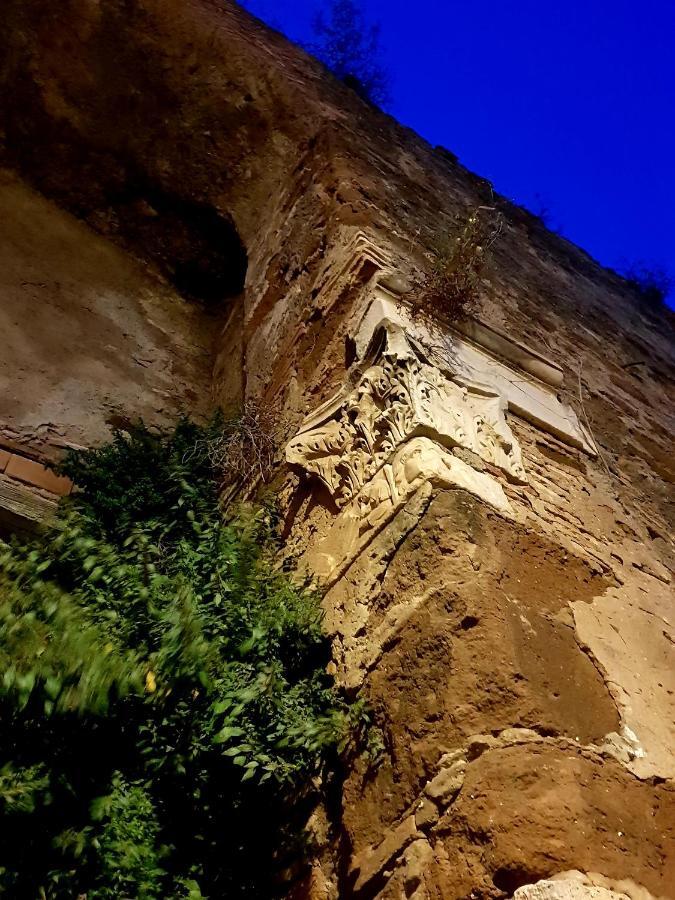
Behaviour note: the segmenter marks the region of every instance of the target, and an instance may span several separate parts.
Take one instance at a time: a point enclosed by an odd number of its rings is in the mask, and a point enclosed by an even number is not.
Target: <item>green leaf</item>
[[[343,712],[352,707],[327,685],[322,669],[331,647],[321,628],[320,596],[303,580],[296,580],[292,563],[281,560],[275,513],[268,508],[232,507],[224,518],[218,499],[224,473],[214,467],[234,435],[248,433],[258,419],[250,412],[227,426],[197,426],[185,420],[166,432],[131,423],[100,448],[70,454],[64,466],[79,489],[62,501],[52,521],[35,539],[0,545],[0,666],[6,715],[3,721],[3,747],[16,748],[16,772],[25,772],[37,759],[46,787],[24,792],[26,809],[21,829],[3,828],[3,841],[15,872],[6,896],[33,896],[35,884],[44,885],[45,896],[136,897],[157,900],[162,897],[272,896],[276,865],[295,846],[303,802],[318,790],[312,777],[334,763],[340,745],[353,752],[369,724]],[[237,852],[214,852],[233,821],[236,825]],[[171,834],[172,847],[164,847],[161,836]],[[48,816],[39,815],[53,794]]]
[[[244,735],[244,730],[238,727],[233,727],[227,726],[222,728],[214,738],[214,743],[222,743],[227,741],[234,737],[239,737]]]

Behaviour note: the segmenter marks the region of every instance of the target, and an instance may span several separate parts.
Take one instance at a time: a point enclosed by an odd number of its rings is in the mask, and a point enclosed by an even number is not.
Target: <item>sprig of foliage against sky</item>
[[[288,9],[281,9],[271,0],[243,0],[242,5],[274,28],[282,31],[322,62],[342,81],[367,101],[383,108],[390,102],[391,75],[384,63],[380,22],[367,16],[362,0],[322,0],[295,7],[291,17]]]
[[[356,91],[363,98],[379,106],[385,105],[389,98],[389,79],[381,59],[381,37],[379,24],[367,21],[360,5],[354,0],[331,0],[326,9],[322,9],[317,15],[314,22],[314,37],[307,48],[330,69],[334,75]]]

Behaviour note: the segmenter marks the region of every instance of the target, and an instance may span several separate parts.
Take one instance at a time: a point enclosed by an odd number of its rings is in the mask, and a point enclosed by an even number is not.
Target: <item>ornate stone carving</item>
[[[526,481],[519,448],[504,416],[505,405],[498,391],[488,385],[463,378],[460,383],[445,376],[431,363],[421,346],[407,336],[400,326],[387,320],[375,331],[370,348],[352,386],[346,388],[311,415],[287,448],[287,460],[313,473],[325,484],[339,506],[344,506],[388,463],[401,445],[416,437],[427,437],[446,448],[461,447],[474,453],[484,462],[501,470],[510,479],[519,482]]]
[[[432,361],[453,381],[467,386],[488,385],[492,395],[498,396],[502,407],[562,441],[591,455],[596,455],[593,439],[579,421],[573,409],[559,399],[558,392],[562,385],[563,371],[557,364],[540,353],[477,321],[461,322],[457,332],[449,332],[412,319],[393,288],[380,283],[375,286],[373,298],[354,333],[354,341],[358,360],[363,358],[372,339],[373,332],[385,322],[403,329],[413,344],[427,348]]]
[[[415,436],[398,448],[392,457],[341,511],[323,539],[307,555],[310,570],[323,579],[332,580],[339,576],[341,570],[355,558],[408,502],[415,495],[426,490],[428,496],[434,488],[461,488],[478,497],[507,516],[511,515],[510,504],[499,482],[488,474],[479,472],[428,437]]]
[[[439,333],[412,319],[395,299],[396,286],[376,284],[372,301],[353,330],[356,359],[344,388],[307,418],[287,447],[287,461],[321,479],[341,511],[307,554],[310,571],[332,583],[397,516],[408,510],[420,512],[435,488],[460,488],[477,496],[506,517],[513,514],[501,481],[527,483],[520,448],[507,422],[507,409],[563,440],[592,454],[592,446],[575,413],[556,396],[562,374],[556,364],[487,326],[473,327],[467,334]]]

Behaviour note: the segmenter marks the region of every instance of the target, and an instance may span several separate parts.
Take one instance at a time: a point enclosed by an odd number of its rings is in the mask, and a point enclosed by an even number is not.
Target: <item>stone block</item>
[[[351,869],[356,875],[354,886],[354,894],[358,895],[372,880],[382,872],[396,859],[418,834],[414,816],[409,816],[396,827],[388,833],[381,843],[374,848],[368,848],[359,854],[353,861]]]
[[[13,532],[33,532],[39,525],[53,514],[56,508],[55,499],[49,499],[17,481],[13,481],[4,475],[0,475],[0,531],[5,530]]]
[[[441,770],[426,787],[425,792],[427,796],[441,804],[446,804],[452,802],[461,789],[464,779],[466,767],[465,763],[460,761],[453,764],[448,768]]]
[[[6,471],[5,469],[10,460],[12,454],[6,450],[0,448],[0,472]]]
[[[484,753],[499,746],[499,742],[493,735],[472,735],[467,739],[466,750],[467,759],[471,761],[479,757]]]
[[[581,883],[576,880],[542,880],[534,884],[523,886],[517,889],[514,895],[514,900],[629,900],[629,896],[622,891],[615,891],[605,887]]]
[[[444,769],[448,768],[455,763],[461,761],[466,762],[466,756],[464,748],[459,748],[444,753],[441,757],[438,763],[438,769]]]
[[[508,728],[501,731],[497,738],[500,744],[507,745],[541,741],[542,737],[536,732],[531,729],[523,728]]]
[[[438,820],[440,813],[438,806],[430,797],[424,797],[419,803],[415,812],[415,821],[418,828],[422,830],[431,826]]]
[[[414,841],[406,848],[401,863],[404,872],[403,879],[406,893],[406,897],[411,897],[423,884],[425,873],[429,871],[434,858],[433,850],[426,840],[419,839]]]

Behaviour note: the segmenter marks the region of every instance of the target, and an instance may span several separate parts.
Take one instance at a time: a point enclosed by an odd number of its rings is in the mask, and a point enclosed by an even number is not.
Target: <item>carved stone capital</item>
[[[460,447],[472,452],[484,462],[500,470],[510,479],[521,483],[526,481],[519,447],[504,417],[505,405],[498,392],[486,384],[451,380],[431,363],[421,346],[411,339],[400,326],[385,320],[375,330],[364,361],[354,374],[354,383],[346,387],[309,417],[287,448],[287,461],[315,474],[327,487],[339,507],[348,503],[393,456],[402,445],[416,437],[426,437],[446,448]]]
[[[436,488],[464,488],[505,516],[513,515],[502,482],[527,483],[520,447],[505,417],[509,410],[570,444],[592,453],[593,446],[573,411],[557,398],[563,372],[553,361],[481,323],[469,323],[460,331],[441,331],[412,319],[398,297],[400,284],[376,254],[365,255],[359,243],[361,265],[380,266],[380,278],[371,289],[369,305],[352,332],[356,360],[348,372],[342,390],[308,416],[297,434],[286,447],[287,462],[315,476],[325,485],[341,512],[309,553],[312,571],[325,579],[334,579],[405,506]]]

